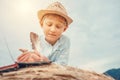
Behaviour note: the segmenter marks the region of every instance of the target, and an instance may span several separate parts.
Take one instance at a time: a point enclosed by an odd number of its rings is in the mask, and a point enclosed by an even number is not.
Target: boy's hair
[[[59,15],[55,14],[47,14],[45,15],[44,15],[40,22],[40,23],[42,27],[44,19],[50,16],[56,16],[54,17],[59,18],[63,20],[63,24],[66,26],[68,26],[68,24],[65,18]]]

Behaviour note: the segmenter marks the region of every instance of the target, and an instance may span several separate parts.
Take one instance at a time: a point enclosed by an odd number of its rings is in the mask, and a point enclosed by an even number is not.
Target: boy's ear
[[[42,28],[43,25],[40,21],[39,23],[41,28]]]
[[[42,28],[43,27],[40,23],[40,27]]]
[[[64,31],[66,31],[68,27],[67,25],[64,29]]]

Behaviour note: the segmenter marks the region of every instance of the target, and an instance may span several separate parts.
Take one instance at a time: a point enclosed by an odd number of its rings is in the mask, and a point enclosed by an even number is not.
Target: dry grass
[[[96,74],[98,73],[83,70],[72,67],[66,66],[57,65],[52,63],[52,64],[40,66],[36,66],[27,68],[24,68],[17,71],[6,73],[2,74],[4,75],[0,77],[0,80],[114,80],[110,77],[108,77],[103,74]]]

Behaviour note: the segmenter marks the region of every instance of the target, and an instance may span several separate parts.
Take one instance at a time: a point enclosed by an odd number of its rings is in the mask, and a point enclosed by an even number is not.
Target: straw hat
[[[50,4],[46,9],[38,11],[38,17],[40,20],[41,21],[44,15],[49,14],[56,14],[61,16],[65,18],[67,22],[68,25],[74,21],[68,16],[68,15],[66,10],[62,4],[58,2],[53,2],[55,3]]]

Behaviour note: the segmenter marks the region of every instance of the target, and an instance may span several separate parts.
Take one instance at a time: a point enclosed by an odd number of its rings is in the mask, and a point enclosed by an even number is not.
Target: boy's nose
[[[53,32],[57,31],[56,30],[56,28],[55,27],[51,27],[50,31]]]

